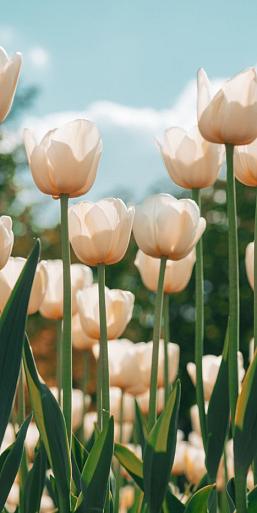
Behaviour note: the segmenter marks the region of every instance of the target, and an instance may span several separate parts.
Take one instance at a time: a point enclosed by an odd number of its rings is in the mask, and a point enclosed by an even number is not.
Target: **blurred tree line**
[[[203,238],[204,251],[205,327],[205,353],[221,354],[227,324],[228,308],[227,227],[225,181],[218,180],[213,187],[202,191],[202,215],[207,219],[207,228]],[[43,229],[38,226],[30,205],[22,206],[19,200],[20,189],[15,180],[16,168],[27,163],[23,148],[18,147],[11,153],[0,155],[0,213],[12,215],[15,237],[13,255],[27,256],[32,247],[34,237],[40,237],[42,246],[42,258],[60,258],[61,252],[59,226]],[[135,294],[134,316],[123,336],[136,342],[152,340],[155,295],[144,288],[139,273],[134,264],[137,248],[132,238],[127,254],[121,263],[107,267],[106,278],[108,287],[127,289]],[[181,428],[188,430],[188,409],[195,400],[195,391],[186,372],[186,362],[194,360],[194,273],[186,290],[170,297],[170,324],[171,340],[179,344],[181,349],[180,374],[182,382]],[[253,230],[256,190],[237,183],[238,228],[240,268],[241,325],[240,329],[241,337],[240,346],[247,364],[249,342],[253,332],[253,293],[247,281],[244,261],[246,244],[253,240]],[[39,314],[35,314],[28,320],[28,329],[40,372],[50,385],[55,383],[55,351],[57,332],[56,322],[44,320]],[[17,117],[22,109],[32,101],[35,95],[35,90],[28,90],[17,96],[13,111],[12,117]],[[83,370],[81,357],[74,351],[74,386],[78,385],[81,379]],[[161,189],[156,185],[154,192],[173,192],[172,185],[168,180]],[[77,261],[72,254],[72,262]],[[179,194],[184,197],[189,194]]]

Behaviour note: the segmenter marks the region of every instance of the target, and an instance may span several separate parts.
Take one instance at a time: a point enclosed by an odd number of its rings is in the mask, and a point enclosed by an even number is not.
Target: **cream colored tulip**
[[[123,333],[132,316],[134,301],[134,296],[131,292],[118,289],[110,289],[105,287],[106,316],[107,322],[107,337],[109,340],[117,338]],[[100,340],[99,298],[98,297],[98,285],[95,284],[77,292],[77,298],[78,310],[80,317],[81,325],[86,335],[90,338]]]
[[[193,249],[187,256],[177,261],[167,260],[164,281],[164,293],[176,293],[185,289],[191,277],[192,272],[196,257],[195,256],[195,249]],[[138,250],[135,261],[134,262],[140,273],[143,282],[146,287],[153,292],[157,291],[158,282],[160,266],[160,260],[147,255],[140,250]]]
[[[150,391],[148,388],[145,392],[138,395],[136,397],[137,402],[143,415],[147,415],[149,413],[149,409]],[[156,397],[157,407],[157,414],[160,414],[164,408],[165,402],[165,391],[163,387],[161,387],[157,389]]]
[[[142,204],[136,207],[133,231],[136,242],[140,249],[149,256],[160,258],[165,257],[172,260],[179,260],[187,256],[192,250],[205,230],[206,222],[204,218],[200,217],[200,211],[198,205],[193,201],[189,199],[178,199],[168,194],[161,193],[146,198]]]
[[[177,441],[175,453],[174,460],[171,472],[174,475],[183,475],[185,472],[185,462],[186,452],[188,447],[188,443],[185,441]]]
[[[88,395],[84,395],[82,391],[79,389],[72,388],[72,427],[73,431],[77,431],[82,424],[83,420],[84,409],[84,405],[86,410],[89,408],[91,401],[91,397]],[[51,387],[50,389],[57,401],[58,399],[58,391],[57,387]]]
[[[178,185],[186,189],[203,188],[213,185],[217,178],[221,168],[223,159],[224,151],[222,147],[216,144],[213,144],[205,140],[200,133],[197,126],[191,132],[187,132],[181,128],[173,127],[165,131],[163,144],[159,144],[160,149],[164,163],[171,179]]]
[[[61,259],[53,260],[42,261],[42,264],[48,277],[47,289],[40,308],[41,315],[50,319],[61,319],[63,316],[63,264]],[[78,309],[76,294],[78,290],[83,289],[91,285],[93,281],[93,275],[91,269],[86,266],[79,264],[72,264],[70,269],[71,271],[72,306],[72,314],[75,315]]]
[[[14,240],[14,235],[12,229],[12,221],[11,217],[4,215],[0,217],[0,269],[2,269],[6,264],[11,254],[13,246]]]
[[[218,375],[220,364],[221,364],[222,356],[209,355],[205,355],[202,360],[203,378],[204,395],[205,401],[209,401],[211,397],[214,386]],[[239,386],[245,374],[243,364],[243,358],[242,354],[238,351],[238,372]],[[190,377],[194,385],[196,384],[196,367],[194,363],[191,362],[187,364],[187,370]]]
[[[185,475],[189,482],[193,484],[193,485],[197,485],[201,480],[206,473],[205,460],[205,452],[203,448],[197,448],[188,444],[185,453],[185,460],[184,458],[185,470],[184,468]]]
[[[85,119],[78,119],[67,123],[61,127],[49,131],[38,144],[33,133],[29,129],[25,129],[24,134],[24,142],[27,155],[33,178],[35,183],[42,193],[52,195],[55,199],[66,193],[70,197],[77,197],[87,192],[93,185],[96,175],[98,165],[102,150],[102,142],[97,128],[93,123]]]
[[[138,351],[142,350],[143,354],[143,358],[141,370],[140,379],[147,389],[150,387],[152,361],[153,341],[147,343],[143,342],[136,344],[138,347]],[[179,360],[180,350],[179,346],[175,343],[169,342],[168,345],[169,374],[169,383],[174,383],[177,376],[179,364]],[[159,352],[158,366],[157,387],[164,387],[164,341],[160,339]]]
[[[208,141],[215,143],[220,143],[236,145],[243,145],[251,143],[257,136],[257,78],[255,68],[250,68],[238,74],[231,79],[225,82],[221,89],[212,97],[210,84],[207,76],[204,70],[200,69],[198,73],[198,97],[197,104],[199,129],[203,137]]]
[[[3,122],[7,116],[11,108],[15,94],[20,72],[22,62],[22,58],[21,53],[17,52],[13,57],[9,57],[4,49],[5,48],[0,47],[0,122]]]
[[[192,427],[194,432],[201,436],[201,431],[199,413],[199,409],[197,403],[190,408],[190,415]],[[205,402],[205,411],[207,414],[208,406],[209,402]]]
[[[72,247],[79,260],[88,265],[93,266],[100,264],[110,265],[119,262],[124,256],[128,246],[130,238],[134,216],[134,207],[127,207],[121,199],[113,198],[106,198],[95,203],[89,202],[81,202],[69,208],[69,236]]]
[[[234,170],[236,179],[245,185],[253,187],[257,187],[257,140],[254,140],[251,144],[239,146],[234,149]]]
[[[120,498],[119,503],[119,513],[127,513],[132,506],[134,505],[135,501],[135,490],[134,486],[130,485],[127,485],[122,487],[119,491]]]
[[[21,257],[10,257],[7,262],[7,263],[0,271],[0,311],[2,312],[7,302],[25,264],[26,259]],[[28,308],[28,314],[32,314],[38,311],[42,302],[46,290],[47,284],[47,278],[41,261],[37,267],[30,296]]]
[[[115,421],[120,422],[121,401],[122,393],[124,398],[122,398],[123,404],[123,413],[122,417],[124,422],[133,422],[135,415],[135,409],[134,398],[131,394],[125,393],[118,387],[110,387],[110,412],[113,416]]]
[[[95,428],[95,424],[97,423],[97,413],[95,412],[89,412],[85,415],[84,420],[84,435],[87,440],[91,437],[93,433]],[[131,422],[124,422],[122,426],[122,439],[123,443],[128,443],[128,442],[131,438],[133,430],[133,423]],[[114,424],[114,440],[119,443],[120,437],[120,424],[116,421]]]
[[[88,337],[84,331],[83,331],[80,320],[80,316],[77,312],[72,318],[72,343],[74,348],[81,351],[86,351],[91,349],[98,341],[94,339]]]
[[[247,276],[249,283],[253,290],[254,290],[254,242],[252,242],[248,244],[246,248],[245,259],[245,263]]]

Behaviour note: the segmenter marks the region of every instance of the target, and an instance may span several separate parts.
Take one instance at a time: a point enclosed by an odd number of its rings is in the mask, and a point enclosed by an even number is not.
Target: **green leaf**
[[[0,512],[3,509],[11,488],[14,481],[19,468],[22,456],[24,444],[25,439],[28,427],[31,420],[31,415],[24,421],[18,433],[15,441],[10,448],[7,449],[7,456],[3,464],[0,474]]]
[[[174,496],[170,490],[168,490],[163,505],[163,513],[184,513],[185,509],[185,507],[183,503],[179,501],[179,499],[175,496]]]
[[[234,513],[236,508],[235,505],[235,489],[234,478],[233,478],[229,480],[226,487],[226,491],[227,501],[230,513]]]
[[[175,453],[177,433],[178,418],[181,390],[180,381],[177,380],[164,409],[151,431],[147,437],[143,460],[143,470],[145,497],[151,513],[159,513],[165,496],[167,491],[168,484]]]
[[[40,509],[41,498],[42,496],[45,483],[45,477],[47,466],[47,459],[45,449],[41,443],[36,453],[33,466],[29,472],[26,479],[24,490],[24,506],[23,511],[31,513],[37,513]]]
[[[249,467],[253,459],[257,452],[257,439],[256,435],[257,429],[257,410],[256,406],[257,394],[257,351],[255,351],[254,358],[247,371],[237,403],[235,419],[234,440],[234,454],[235,474],[237,475],[246,476]]]
[[[214,488],[214,485],[209,485],[203,488],[202,488],[195,493],[189,500],[186,505],[184,513],[207,513],[208,511],[208,505],[209,497]]]
[[[111,417],[102,432],[97,437],[87,459],[81,476],[82,480],[81,483],[84,499],[83,503],[78,511],[80,511],[84,513],[103,512],[104,508],[107,490],[107,486],[110,474],[110,470],[113,453],[114,439],[114,424],[113,417]]]
[[[223,453],[226,436],[228,431],[230,410],[229,405],[229,394],[228,371],[228,333],[227,331],[222,359],[219,371],[209,404],[207,415],[207,430],[208,436],[207,443],[206,466],[210,479],[215,483],[220,460]]]
[[[17,384],[21,363],[23,343],[29,298],[32,285],[39,257],[40,247],[40,242],[37,241],[17,281],[0,319],[0,396],[1,400],[0,417],[0,445],[1,445],[10,415]]]
[[[255,486],[248,495],[248,508],[247,512],[250,513],[256,513],[257,509],[257,486]]]
[[[78,496],[81,491],[81,474],[88,456],[88,452],[83,446],[75,435],[73,433],[72,440],[72,450],[71,454],[72,468],[72,472],[73,480],[77,490],[77,494]]]
[[[25,340],[23,357],[27,381],[31,403],[36,423],[52,469],[55,477],[56,487],[58,496],[59,508],[64,513],[70,513],[70,498],[71,476],[71,465],[66,428],[64,418],[58,403],[46,385],[40,381],[38,375],[33,356],[27,338]]]
[[[139,443],[141,447],[142,451],[143,454],[145,446],[145,441],[147,434],[147,429],[146,422],[143,416],[139,406],[136,400],[135,401],[135,429],[137,440]]]
[[[121,444],[116,443],[114,453],[120,464],[122,465],[142,491],[144,490],[143,475],[143,462],[129,449]]]

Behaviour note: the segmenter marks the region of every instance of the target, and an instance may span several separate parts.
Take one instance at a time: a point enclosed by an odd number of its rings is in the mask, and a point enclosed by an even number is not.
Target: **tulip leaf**
[[[208,435],[206,453],[206,466],[210,479],[215,483],[220,460],[223,453],[226,437],[229,425],[229,417],[230,413],[229,400],[228,364],[228,331],[227,331],[222,359],[215,385],[212,394],[209,404],[207,415],[207,431]]]
[[[83,446],[75,435],[73,433],[72,440],[72,450],[71,454],[72,468],[72,474],[73,478],[77,491],[78,495],[81,491],[81,474],[88,456],[88,452]]]
[[[115,449],[114,453],[120,464],[122,465],[142,491],[144,490],[143,477],[143,462],[129,449],[121,444],[117,443],[115,445]]]
[[[257,486],[255,486],[248,495],[248,508],[247,513],[256,513],[257,509]]]
[[[111,417],[102,432],[97,435],[95,441],[84,466],[81,477],[81,485],[84,498],[83,502],[78,510],[81,513],[103,512],[106,498],[108,481],[109,480],[111,464],[113,454],[114,440],[114,422],[113,417]]]
[[[234,513],[236,508],[235,503],[235,487],[234,478],[233,478],[229,480],[226,487],[226,492],[227,502],[229,510],[229,513]]]
[[[41,443],[35,455],[35,457],[33,466],[28,473],[25,484],[23,496],[24,496],[24,504],[23,511],[31,513],[37,513],[40,509],[41,498],[42,496],[45,483],[45,476],[47,468],[47,459],[45,450],[43,445]]]
[[[184,505],[176,496],[172,494],[172,492],[168,489],[163,505],[162,513],[184,513],[185,509]]]
[[[31,420],[31,415],[24,421],[17,435],[15,442],[5,451],[7,455],[4,459],[0,474],[0,512],[3,509],[12,486],[19,468],[23,452],[25,438],[26,436],[28,427]]]
[[[0,395],[1,399],[0,418],[0,445],[1,445],[9,418],[11,411],[20,370],[27,312],[30,293],[39,257],[40,247],[40,243],[38,239],[31,253],[27,260],[13,290],[0,318]]]
[[[175,453],[177,434],[178,417],[181,391],[180,381],[178,379],[169,397],[166,405],[151,431],[147,437],[143,460],[143,465],[144,487],[146,501],[149,507],[150,513],[159,513],[165,496],[167,491],[168,484]]]
[[[257,452],[257,439],[256,435],[257,429],[257,411],[256,407],[257,391],[257,351],[256,349],[252,362],[249,367],[242,385],[242,389],[237,402],[235,419],[234,440],[234,455],[235,471],[236,475],[246,476],[249,467],[253,459]]]
[[[70,496],[71,474],[71,465],[65,421],[57,401],[46,385],[40,381],[30,347],[27,338],[25,338],[23,358],[31,403],[36,423],[52,469],[55,477],[59,506],[60,510],[64,513],[70,513]]]
[[[147,434],[147,429],[146,422],[143,416],[137,401],[135,399],[135,430],[138,442],[139,442],[142,450],[142,454],[144,451],[145,445],[145,441]]]
[[[208,503],[211,492],[214,490],[214,485],[208,485],[196,492],[189,500],[186,504],[185,511],[185,513],[207,513],[208,511]]]

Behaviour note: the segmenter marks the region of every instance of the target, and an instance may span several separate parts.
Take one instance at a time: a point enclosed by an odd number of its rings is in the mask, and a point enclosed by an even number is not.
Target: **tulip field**
[[[241,353],[240,310],[245,303],[241,293],[236,182],[251,188],[257,188],[257,76],[254,68],[249,68],[227,81],[214,96],[205,70],[198,71],[197,126],[189,132],[177,127],[167,128],[157,147],[171,181],[187,191],[187,197],[178,199],[165,191],[148,196],[138,205],[127,205],[120,198],[103,198],[96,202],[88,201],[87,194],[94,184],[104,144],[96,125],[88,119],[76,119],[46,133],[39,142],[34,134],[33,126],[24,130],[24,147],[34,183],[41,193],[52,197],[60,211],[61,252],[56,259],[41,259],[45,240],[35,239],[27,258],[12,255],[15,240],[12,218],[7,210],[0,214],[0,512],[9,513],[257,513],[257,263],[257,246],[253,241],[245,245],[245,268],[250,288],[253,292],[252,338],[247,357]],[[225,266],[228,293],[226,331],[220,343],[221,354],[206,354],[205,339],[206,330],[204,280],[208,248],[204,245],[208,216],[203,215],[206,188],[213,187],[223,169],[226,169],[226,216],[220,229],[224,231],[228,250]],[[125,338],[124,334],[138,307],[134,291],[105,286],[108,269],[124,260],[132,239],[138,248],[133,264],[140,279],[140,289],[146,289],[154,300],[154,320],[150,339],[141,341]],[[194,285],[194,358],[186,363],[186,371],[195,391],[195,403],[190,409],[190,429],[182,430],[184,416],[181,399],[185,385],[179,369],[183,352],[178,331],[173,339],[170,301],[174,295],[186,289],[192,278]],[[30,341],[28,324],[34,313],[57,328],[54,386],[46,382],[40,374],[36,355]],[[11,109],[23,60],[19,53],[12,57],[0,48],[0,120],[3,124]],[[73,351],[78,353],[83,364],[81,387],[74,386]],[[257,195],[256,213],[252,215],[254,235],[257,239]],[[77,262],[71,264],[71,249]]]

